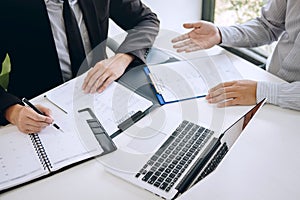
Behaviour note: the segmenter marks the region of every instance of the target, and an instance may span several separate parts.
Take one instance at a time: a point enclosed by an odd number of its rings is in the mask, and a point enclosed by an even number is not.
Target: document
[[[84,108],[88,108],[92,109],[101,124],[109,135],[111,135],[120,129],[117,127],[126,120],[135,114],[144,112],[154,104],[145,98],[141,96],[122,85],[117,82],[114,82],[107,87],[102,93],[88,94],[84,93],[81,88],[83,81],[83,76],[82,76],[70,81],[65,84],[50,91],[46,93],[46,97],[52,102],[69,114],[77,111]]]
[[[149,77],[155,91],[160,104],[169,103],[194,98],[206,96],[208,89],[222,82],[233,80],[241,79],[242,77],[231,62],[229,58],[224,54],[220,54],[218,55],[206,56],[194,59],[180,61],[162,64],[153,65],[149,65],[143,69]]]

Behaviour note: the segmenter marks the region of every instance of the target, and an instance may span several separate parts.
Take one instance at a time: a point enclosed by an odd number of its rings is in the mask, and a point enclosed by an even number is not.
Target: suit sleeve
[[[132,1],[124,0],[111,0],[110,7],[110,16],[113,21],[128,33],[125,39],[118,49],[116,53],[129,53],[137,57],[141,61],[145,63],[145,59],[147,54],[148,49],[151,48],[158,33],[159,29],[159,21],[156,14],[154,13],[146,6],[139,0],[130,0]]]
[[[0,125],[5,125],[9,123],[6,119],[5,120],[4,114],[7,108],[15,104],[22,104],[21,100],[15,96],[9,93],[1,86],[0,87]],[[6,54],[8,50],[6,42],[7,40],[8,35],[6,33],[3,29],[1,29],[0,46],[0,73],[2,70],[2,64],[6,56]],[[5,23],[6,20],[4,20],[5,16],[5,12],[1,12],[0,17],[0,23],[1,27],[8,27]]]

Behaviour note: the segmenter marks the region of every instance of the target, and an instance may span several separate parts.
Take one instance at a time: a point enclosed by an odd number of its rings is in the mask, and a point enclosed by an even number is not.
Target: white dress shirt
[[[70,60],[67,41],[63,16],[62,14],[63,8],[63,0],[45,0],[46,5],[48,14],[50,20],[52,32],[54,37],[56,48],[64,81],[69,81],[72,77],[71,65]],[[87,30],[84,22],[82,13],[80,8],[76,0],[69,0],[72,9],[76,17],[83,41],[84,47],[86,54],[91,51],[91,47]]]

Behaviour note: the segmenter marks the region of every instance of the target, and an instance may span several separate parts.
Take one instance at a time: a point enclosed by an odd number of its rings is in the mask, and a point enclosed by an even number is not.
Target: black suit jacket
[[[1,64],[7,52],[10,56],[11,66],[10,79],[7,92],[0,86],[0,124],[7,123],[3,116],[6,108],[17,103],[21,103],[20,98],[24,97],[31,98],[36,96],[62,83],[63,82],[62,75],[49,20],[44,0],[9,0],[0,2],[0,24],[1,28],[0,45],[0,58]],[[147,48],[151,47],[158,32],[159,22],[155,14],[138,0],[77,0],[82,11],[84,20],[86,24],[93,53],[93,58],[92,67],[96,62],[106,58],[105,48],[108,31],[109,17],[128,33],[126,38],[119,48],[118,52],[133,54],[139,61],[144,61]]]

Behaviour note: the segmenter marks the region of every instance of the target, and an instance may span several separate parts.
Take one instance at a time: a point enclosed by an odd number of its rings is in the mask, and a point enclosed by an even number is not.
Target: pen
[[[68,114],[67,111],[66,111],[55,103],[51,100],[45,95],[44,94],[44,98],[54,105],[66,114]]]
[[[42,112],[31,103],[25,98],[23,98],[22,101],[36,112],[39,114],[44,115],[46,115]],[[56,124],[54,122],[53,125],[54,127],[62,132],[64,131]]]

